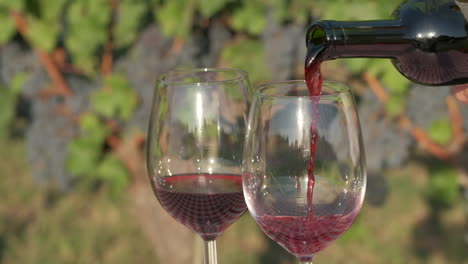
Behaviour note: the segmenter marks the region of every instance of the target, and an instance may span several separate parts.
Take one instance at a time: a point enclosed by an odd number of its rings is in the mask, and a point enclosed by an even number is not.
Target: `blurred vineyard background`
[[[302,78],[305,53],[305,31],[308,24],[317,19],[353,20],[388,19],[397,2],[381,0],[47,0],[0,0],[0,247],[0,263],[201,263],[201,243],[186,229],[174,221],[159,207],[147,181],[143,153],[153,87],[158,74],[177,68],[190,67],[241,67],[248,72],[253,86],[270,81]],[[369,179],[366,203],[357,221],[344,237],[317,256],[316,263],[468,263],[468,106],[455,101],[447,88],[432,88],[413,84],[401,77],[387,60],[354,59],[328,62],[323,66],[326,79],[344,82],[352,86],[358,103],[366,149]],[[290,255],[266,238],[247,214],[218,239],[219,263],[283,264],[296,263]]]

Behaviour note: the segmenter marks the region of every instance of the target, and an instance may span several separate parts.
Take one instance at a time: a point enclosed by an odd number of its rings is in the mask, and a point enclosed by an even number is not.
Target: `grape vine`
[[[181,66],[216,66],[242,68],[248,72],[253,85],[273,80],[303,78],[303,61],[305,54],[304,34],[308,24],[317,19],[352,20],[390,19],[395,2],[380,0],[268,0],[46,0],[0,0],[0,44],[6,46],[19,42],[33,50],[40,68],[6,71],[5,62],[0,98],[0,130],[4,138],[6,129],[15,117],[14,108],[23,94],[31,100],[33,120],[26,135],[35,178],[44,179],[54,174],[65,175],[60,186],[69,186],[76,182],[106,182],[112,193],[117,194],[129,184],[131,178],[124,162],[114,154],[115,150],[129,133],[127,128],[135,125],[144,132],[151,102],[152,88],[157,74]],[[367,149],[373,176],[382,169],[401,166],[415,153],[415,146],[420,146],[427,155],[443,161],[447,168],[460,168],[456,161],[466,142],[466,112],[451,101],[449,92],[435,98],[400,75],[388,60],[350,59],[333,64],[333,68],[324,74],[331,79],[345,78],[373,93],[357,91],[361,98],[360,115],[370,119],[363,126],[364,133],[379,132],[383,136],[374,138]],[[431,177],[427,188],[431,202],[438,197],[446,203],[453,202],[455,184],[440,185],[437,178],[449,170],[439,170],[436,176]],[[69,134],[63,136],[56,131],[70,126]],[[51,156],[48,161],[43,153]]]

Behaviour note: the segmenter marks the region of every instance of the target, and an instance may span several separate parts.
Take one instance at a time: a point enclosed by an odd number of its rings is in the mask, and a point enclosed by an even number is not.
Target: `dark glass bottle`
[[[415,82],[427,85],[450,85],[468,83],[468,24],[464,12],[468,13],[468,3],[460,3],[467,1],[460,0],[456,2],[451,0],[409,0],[402,3],[393,14],[394,20],[368,21],[319,21],[310,26],[307,35],[308,57],[306,61],[306,69],[314,61],[324,61],[339,58],[354,58],[359,57],[382,58],[391,58],[394,65],[403,75]]]

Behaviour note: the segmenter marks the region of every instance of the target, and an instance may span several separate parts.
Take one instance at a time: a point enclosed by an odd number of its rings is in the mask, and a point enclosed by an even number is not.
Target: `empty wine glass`
[[[175,219],[199,235],[205,242],[205,263],[216,264],[216,245],[215,240],[219,234],[240,217],[247,210],[242,190],[241,167],[249,93],[249,81],[246,73],[239,69],[197,69],[174,71],[163,75],[158,79],[154,96],[148,134],[147,157],[148,170],[153,189],[162,207]]]
[[[289,81],[261,86],[254,93],[249,117],[243,164],[243,189],[249,211],[261,229],[269,237],[299,259],[300,263],[311,263],[314,256],[343,234],[351,225],[360,211],[364,196],[366,184],[365,160],[358,117],[352,95],[347,87],[339,83],[323,82],[322,95],[311,97],[304,81]]]

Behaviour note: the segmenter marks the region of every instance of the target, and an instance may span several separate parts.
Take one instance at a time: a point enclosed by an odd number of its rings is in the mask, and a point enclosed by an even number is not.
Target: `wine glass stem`
[[[217,259],[216,244],[216,240],[211,240],[209,241],[204,241],[204,264],[217,264]]]
[[[312,264],[312,260],[308,261],[300,261],[300,264]]]

